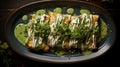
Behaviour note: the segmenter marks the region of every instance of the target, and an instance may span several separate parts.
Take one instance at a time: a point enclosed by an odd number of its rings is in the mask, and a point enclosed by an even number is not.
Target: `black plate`
[[[36,1],[38,2],[33,2],[29,4],[23,6],[17,9],[10,17],[7,21],[8,21],[5,25],[5,35],[8,42],[13,50],[19,54],[28,58],[35,60],[47,62],[58,63],[67,63],[78,62],[92,59],[101,55],[108,51],[113,44],[115,39],[116,33],[114,32],[116,32],[113,20],[111,18],[108,14],[108,12],[107,12],[102,8],[97,6],[90,3],[83,2],[79,1]],[[20,43],[15,37],[14,33],[14,29],[16,25],[18,20],[25,14],[30,12],[33,11],[40,9],[44,9],[44,8],[48,9],[55,8],[58,7],[67,8],[71,7],[76,9],[80,9],[84,8],[90,10],[92,12],[97,12],[97,14],[99,14],[101,18],[105,21],[108,26],[108,35],[104,42],[101,45],[100,43],[99,50],[97,52],[91,53],[93,54],[83,56],[79,55],[71,55],[70,60],[68,56],[60,57],[54,56],[56,55],[46,53],[44,54],[39,54],[31,52],[25,47],[21,44]]]

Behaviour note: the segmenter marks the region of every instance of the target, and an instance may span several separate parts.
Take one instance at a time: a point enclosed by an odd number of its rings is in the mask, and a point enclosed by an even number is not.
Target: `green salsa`
[[[74,13],[74,9],[73,8],[69,8],[68,10],[67,8],[67,13],[69,14],[73,14]]]
[[[26,31],[26,25],[22,24],[18,24],[20,25],[17,25],[14,31],[16,38],[17,36],[18,42],[19,40],[21,44],[25,45],[27,40]]]
[[[107,36],[108,32],[108,30],[107,25],[103,19],[100,19],[100,30],[101,30],[99,34],[100,36],[98,40],[99,42]]]
[[[54,9],[54,12],[57,13],[61,13],[62,11],[63,10],[59,7],[58,7]]]
[[[87,9],[83,9],[79,11],[81,12],[79,13],[84,14],[85,13],[89,15],[90,13],[91,12]]]

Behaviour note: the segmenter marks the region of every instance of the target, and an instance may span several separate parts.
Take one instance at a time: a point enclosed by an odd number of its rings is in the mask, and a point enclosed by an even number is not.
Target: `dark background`
[[[91,2],[99,5],[107,10],[111,15],[114,21],[116,26],[117,32],[116,40],[111,50],[110,50],[105,54],[100,57],[93,60],[80,63],[76,63],[76,64],[85,65],[93,65],[94,67],[95,63],[97,65],[105,65],[103,64],[110,65],[116,65],[114,66],[119,65],[120,67],[120,64],[118,62],[120,58],[119,41],[118,37],[119,37],[118,31],[120,20],[120,2],[119,0],[115,0],[111,3],[105,2],[99,2],[99,0],[96,1],[94,0],[92,1]],[[39,1],[37,0],[0,0],[0,40],[5,41],[6,41],[4,35],[3,37],[4,24],[5,24],[8,17],[15,9],[23,5],[34,1]],[[13,67],[29,67],[27,66],[31,67],[35,66],[36,67],[41,65],[42,64],[48,64],[46,63],[39,62],[25,58],[17,54],[13,51],[13,54],[15,54],[11,56],[8,58],[13,59],[9,62],[10,67],[12,66]],[[3,65],[5,67],[6,65],[6,63],[5,63],[1,60],[5,58],[1,57],[0,58],[0,66]],[[10,50],[12,49],[10,48],[9,48]]]

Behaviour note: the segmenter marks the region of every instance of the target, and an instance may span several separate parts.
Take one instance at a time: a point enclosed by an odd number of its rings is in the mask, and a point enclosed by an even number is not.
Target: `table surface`
[[[3,35],[3,29],[4,25],[6,22],[6,20],[11,13],[12,12],[17,8],[25,4],[35,1],[38,1],[36,0],[23,0],[25,1],[21,0],[2,0],[0,3],[0,40],[1,40],[5,41],[5,37],[1,35]],[[81,63],[77,63],[75,64],[85,65],[89,65],[87,64],[92,65],[96,64],[101,65],[101,64],[114,65],[118,63],[116,62],[120,60],[118,59],[119,57],[120,51],[118,55],[118,53],[119,45],[118,40],[117,38],[112,49],[104,55],[96,59],[89,61]],[[15,53],[14,52],[14,56],[10,57],[12,58],[11,66],[13,65],[17,67],[27,67],[27,66],[31,67],[36,66],[36,67],[41,65],[42,64],[46,64],[48,63],[39,62],[25,58]],[[114,2],[113,4],[112,4],[104,3],[101,5],[103,8],[107,9],[108,13],[109,11],[110,13],[111,14],[113,19],[115,22],[116,27],[118,30],[118,26],[120,22],[120,17],[117,16],[120,16],[120,8],[118,6],[119,3],[120,5],[120,2],[116,1],[118,2]],[[3,63],[3,65],[6,65],[2,62],[0,60],[1,65]],[[114,3],[118,3],[116,4],[115,5]],[[94,3],[96,3],[95,1]],[[117,36],[118,38],[118,35]]]

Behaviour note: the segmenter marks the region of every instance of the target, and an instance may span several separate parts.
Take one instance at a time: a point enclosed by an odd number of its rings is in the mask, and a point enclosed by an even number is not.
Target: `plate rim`
[[[26,4],[18,8],[11,14],[7,20],[7,24],[6,22],[4,28],[5,26],[4,30],[5,28],[4,33],[5,31],[5,37],[8,43],[9,45],[10,43],[10,47],[18,54],[19,54],[24,57],[34,60],[41,61],[49,63],[65,63],[69,64],[67,63],[81,62],[81,61],[66,61],[68,62],[64,61],[66,62],[62,61],[63,62],[60,61],[56,62],[47,60],[43,60],[30,57],[26,56],[22,54],[15,50],[17,49],[13,48],[11,44],[7,35],[6,36],[7,29],[6,25],[7,27],[9,23],[8,23],[11,17],[14,16],[15,13],[17,13],[17,11],[22,10],[20,9],[27,7],[25,6],[33,5],[37,3],[48,2],[56,2],[54,1],[60,2],[56,0],[47,0],[45,1],[37,1]],[[67,0],[63,1],[65,0],[61,1],[61,0],[59,1],[63,2],[67,1],[66,2],[68,1],[71,2],[77,2],[86,4],[94,6],[100,9],[106,13],[106,15],[109,15],[107,16],[111,17],[109,13],[110,12],[108,12],[103,8],[95,4],[82,1],[75,1]],[[114,33],[115,35],[114,40],[111,45],[112,46],[108,46],[110,47],[106,50],[108,51],[106,51],[99,55],[99,56],[103,55],[109,51],[112,47],[115,41],[116,35],[116,28],[115,27],[116,27],[114,23],[113,27],[114,26]],[[97,56],[95,57],[84,60],[81,60],[84,61],[92,59],[99,57]],[[114,19],[110,18],[112,21],[113,23],[114,21],[112,20]]]

